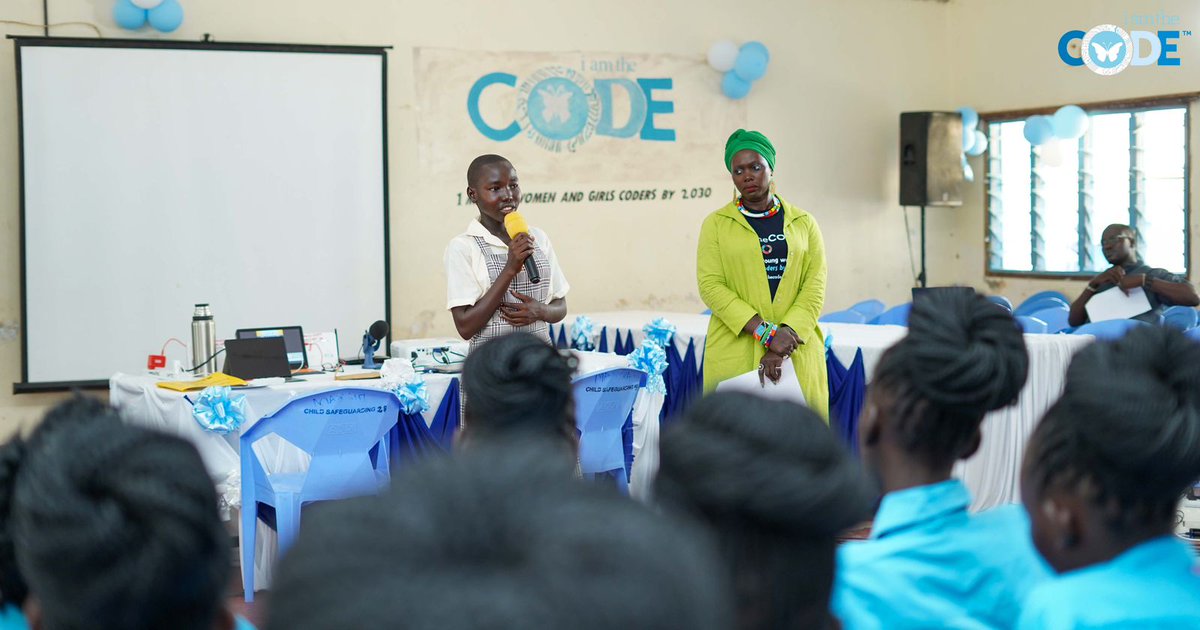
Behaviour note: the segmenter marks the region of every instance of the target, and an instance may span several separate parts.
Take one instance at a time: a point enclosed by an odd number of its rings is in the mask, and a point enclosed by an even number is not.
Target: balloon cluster
[[[1040,115],[1031,116],[1025,121],[1024,130],[1024,137],[1034,146],[1042,145],[1053,140],[1076,140],[1085,134],[1089,126],[1089,119],[1086,111],[1075,105],[1069,105],[1059,108],[1052,116]]]
[[[969,107],[960,107],[958,111],[962,120],[962,146],[963,154],[961,158],[961,163],[964,173],[964,179],[969,182],[975,181],[973,170],[967,160],[967,156],[980,156],[988,148],[988,139],[986,134],[981,130],[977,128],[979,120],[978,112]]]
[[[714,69],[725,74],[720,85],[724,95],[734,100],[744,98],[749,92],[753,83],[764,76],[770,59],[769,52],[765,45],[756,41],[746,43],[739,47],[733,41],[723,40],[715,43],[710,47],[707,57],[709,65]]]
[[[117,0],[113,10],[113,17],[117,25],[124,29],[133,30],[139,29],[148,22],[154,28],[162,32],[167,33],[174,31],[180,26],[183,20],[183,9],[178,0]]]

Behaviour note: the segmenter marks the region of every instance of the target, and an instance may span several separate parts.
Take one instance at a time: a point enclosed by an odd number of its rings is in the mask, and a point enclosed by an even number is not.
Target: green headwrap
[[[725,146],[725,163],[728,170],[732,170],[731,164],[733,156],[738,152],[745,149],[753,150],[764,158],[773,171],[775,167],[776,153],[773,143],[764,135],[757,131],[749,131],[742,129],[737,129],[728,139]]]

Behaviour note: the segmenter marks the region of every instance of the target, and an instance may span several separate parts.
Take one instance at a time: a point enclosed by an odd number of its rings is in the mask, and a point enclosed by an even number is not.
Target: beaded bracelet
[[[765,348],[769,349],[772,341],[779,329],[778,325],[765,321],[756,329],[755,336],[756,340]]]
[[[772,328],[768,334],[763,337],[760,341],[763,347],[769,349],[771,342],[778,330],[778,326],[772,326]]]

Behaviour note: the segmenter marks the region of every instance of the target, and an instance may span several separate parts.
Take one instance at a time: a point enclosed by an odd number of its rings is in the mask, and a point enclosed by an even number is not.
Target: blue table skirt
[[[666,428],[688,408],[692,402],[701,396],[703,389],[703,371],[702,361],[698,358],[694,340],[690,340],[682,356],[673,342],[665,349],[667,357],[667,368],[664,374],[666,393],[660,415],[660,428]],[[613,353],[624,356],[632,353],[636,348],[631,330],[622,335],[619,331],[613,331],[611,345]],[[551,325],[550,336],[557,347],[564,349],[571,347],[566,324]],[[609,352],[610,343],[608,327],[601,327],[596,351]]]
[[[390,455],[389,463],[393,471],[400,470],[407,466],[432,456],[440,456],[451,452],[461,413],[460,379],[455,378],[451,382],[431,422],[427,423],[422,414],[399,414],[398,423],[389,433]],[[621,431],[626,464],[626,479],[630,478],[633,459],[633,426],[631,413]]]
[[[830,427],[849,449],[857,456],[858,450],[858,419],[864,404],[866,383],[864,364],[861,348],[857,352],[849,368],[843,366],[832,350],[826,350],[826,359],[829,389],[829,397]]]
[[[857,352],[850,366],[843,366],[831,350],[827,350],[826,359],[829,388],[830,427],[856,455],[858,451],[858,418],[864,404],[866,379],[861,350]],[[673,343],[667,350],[668,367],[664,375],[667,391],[659,423],[665,428],[703,394],[703,368],[692,339],[682,357]],[[619,355],[628,355],[636,349],[631,332],[614,332],[611,341],[612,352]],[[571,347],[566,324],[550,325],[550,335],[556,346],[563,349]],[[609,353],[610,344],[608,327],[602,327],[596,350]]]

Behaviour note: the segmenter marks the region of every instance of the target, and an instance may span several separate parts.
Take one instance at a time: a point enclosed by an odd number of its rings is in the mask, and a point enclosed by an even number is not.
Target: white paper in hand
[[[1142,288],[1132,288],[1127,296],[1119,287],[1114,287],[1094,295],[1087,303],[1085,309],[1091,322],[1095,322],[1119,319],[1127,319],[1141,314],[1151,310],[1151,306]]]
[[[765,385],[760,382],[759,371],[755,370],[724,381],[718,384],[716,390],[720,392],[741,392],[753,394],[770,399],[792,401],[806,406],[806,401],[802,390],[797,380],[795,370],[791,360],[784,360],[782,367],[782,374],[777,384],[768,379],[764,379]]]

